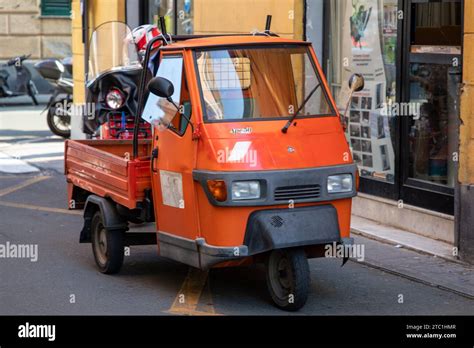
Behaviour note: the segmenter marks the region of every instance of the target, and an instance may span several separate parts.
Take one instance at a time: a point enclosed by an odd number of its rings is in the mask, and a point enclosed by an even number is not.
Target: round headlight
[[[125,99],[122,93],[117,89],[111,89],[106,96],[106,103],[108,107],[114,110],[121,108],[123,106]]]

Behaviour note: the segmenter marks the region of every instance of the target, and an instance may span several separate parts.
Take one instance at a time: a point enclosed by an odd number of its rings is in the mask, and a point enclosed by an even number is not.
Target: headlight
[[[108,107],[114,110],[116,110],[122,107],[124,103],[125,100],[123,94],[117,89],[111,89],[106,96],[106,103]]]
[[[329,176],[328,179],[327,183],[327,187],[328,193],[340,193],[351,192],[353,188],[353,179],[351,174],[343,174],[341,175]]]
[[[260,182],[256,181],[247,181],[243,182],[234,182],[232,185],[232,200],[236,201],[245,200],[259,199],[261,196]]]

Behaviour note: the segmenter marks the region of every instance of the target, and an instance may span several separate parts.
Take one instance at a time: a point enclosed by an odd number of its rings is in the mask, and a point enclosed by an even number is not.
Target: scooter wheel
[[[27,87],[28,89],[28,93],[32,100],[34,105],[37,106],[39,105],[39,103],[36,97],[36,95],[38,92],[35,85],[34,84],[31,80]]]
[[[92,247],[95,261],[100,271],[105,274],[115,274],[119,272],[123,264],[124,258],[124,231],[118,230],[109,231],[105,228],[102,215],[100,211],[97,211],[93,217],[91,223],[91,231]]]
[[[52,107],[48,110],[47,119],[47,123],[49,128],[53,134],[60,136],[64,138],[69,138],[71,134],[70,125],[70,116],[56,116],[56,107]]]
[[[303,249],[283,249],[272,251],[268,257],[266,264],[266,278],[268,291],[275,305],[279,308],[286,311],[296,311],[302,308],[305,304],[307,300],[310,286],[310,276],[309,267],[306,255]]]

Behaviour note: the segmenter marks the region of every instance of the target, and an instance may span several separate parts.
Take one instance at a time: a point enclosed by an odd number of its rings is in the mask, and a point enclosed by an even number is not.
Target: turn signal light
[[[227,190],[226,186],[225,181],[221,180],[208,180],[207,183],[208,188],[213,197],[219,202],[225,202],[227,199]]]

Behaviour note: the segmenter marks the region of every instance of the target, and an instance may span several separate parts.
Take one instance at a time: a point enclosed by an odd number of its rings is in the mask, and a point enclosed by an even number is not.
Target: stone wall
[[[5,60],[18,55],[27,54],[32,54],[31,59],[62,58],[71,55],[71,19],[68,17],[42,17],[40,8],[41,0],[0,0],[0,60]]]
[[[271,30],[282,37],[296,39],[302,39],[303,35],[303,22],[304,0],[228,0],[224,1],[220,0],[194,0],[194,34],[247,33],[257,30],[263,31],[265,27],[266,17],[269,13],[273,16]]]

